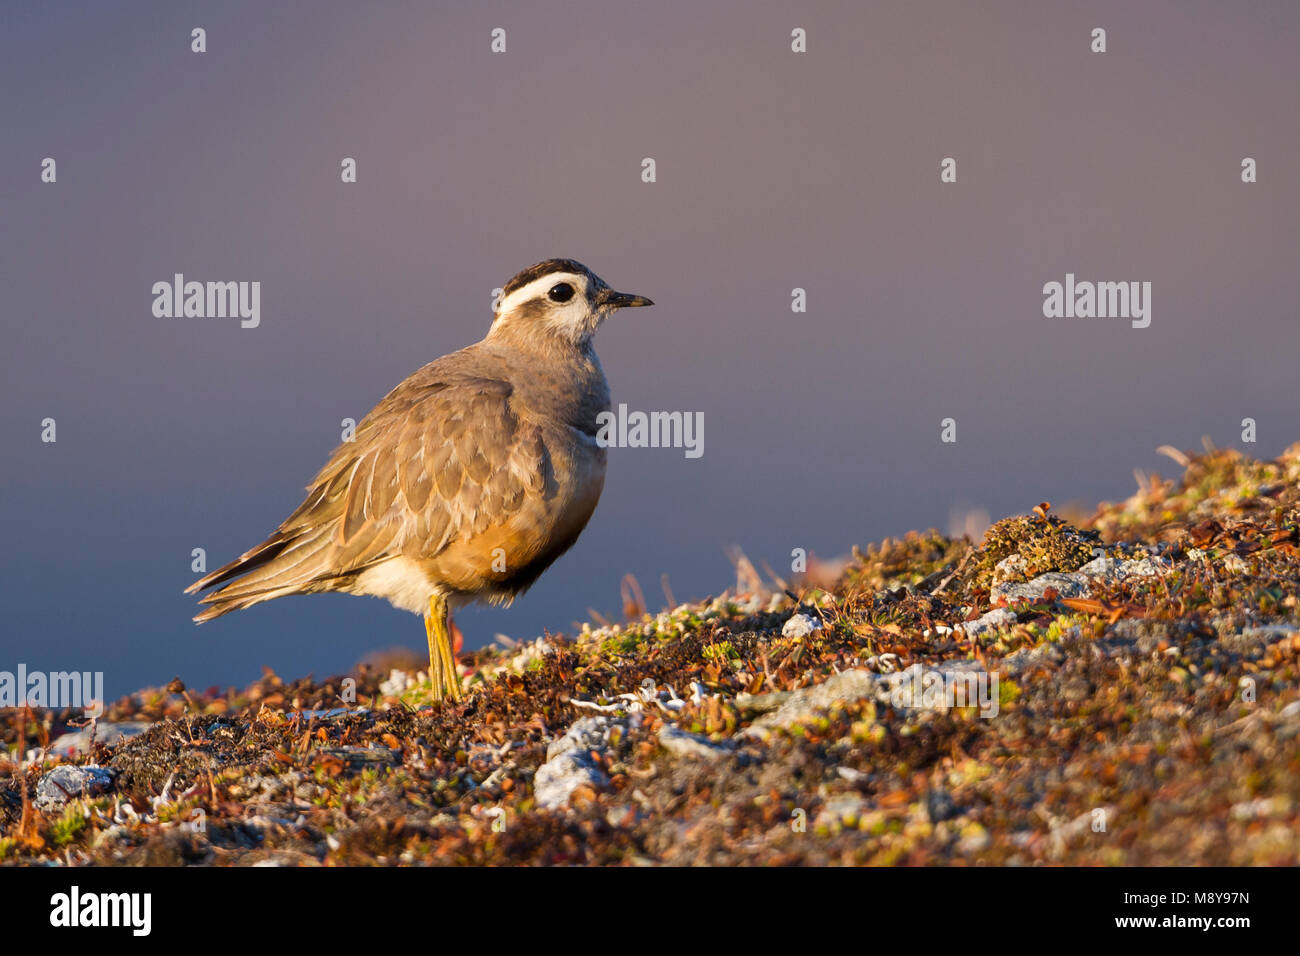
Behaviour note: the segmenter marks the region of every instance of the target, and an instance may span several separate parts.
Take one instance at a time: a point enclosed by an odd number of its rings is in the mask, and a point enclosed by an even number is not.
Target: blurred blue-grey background
[[[424,642],[420,621],[371,599],[331,596],[284,599],[195,628],[190,550],[205,547],[212,568],[259,541],[290,511],[341,432],[411,370],[486,333],[493,288],[539,258],[575,256],[618,288],[654,297],[657,308],[616,315],[596,341],[616,398],[634,409],[703,411],[706,453],[690,461],[678,450],[613,450],[604,498],[580,543],[510,610],[472,609],[458,617],[470,645],[570,628],[592,608],[617,616],[620,578],[634,573],[656,609],[665,572],[678,600],[715,594],[734,581],[725,546],[784,571],[795,546],[826,556],[979,508],[996,518],[1038,503],[1120,499],[1133,491],[1133,468],[1177,472],[1155,447],[1239,443],[1242,418],[1258,420],[1256,454],[1272,457],[1300,435],[1296,382],[1300,288],[1300,7],[1293,3],[904,3],[159,3],[6,5],[0,13],[0,272],[4,296],[0,367],[0,668],[104,670],[109,697],[180,675],[194,686],[244,684],[267,665],[288,676],[343,672],[368,650]],[[1153,323],[1044,319],[1041,287],[1070,271],[1082,279],[1152,281]],[[260,280],[262,326],[244,331],[234,319],[155,319],[150,286],[179,272],[198,280]],[[342,157],[357,158],[359,182],[340,183]],[[807,288],[808,313],[790,313],[791,288]],[[957,159],[958,183],[939,183],[940,160]],[[1258,160],[1259,183],[1240,182],[1244,156]],[[940,443],[939,421],[957,419],[958,442]],[[1090,53],[1089,32],[1106,28],[1108,53]],[[39,181],[42,158],[57,159],[57,184]],[[489,52],[492,28],[507,30],[507,53]],[[191,28],[207,30],[207,53],[190,52]],[[57,444],[39,441],[43,418],[57,419]],[[792,28],[807,30],[808,53],[791,53]],[[658,182],[641,183],[642,158],[656,158]]]

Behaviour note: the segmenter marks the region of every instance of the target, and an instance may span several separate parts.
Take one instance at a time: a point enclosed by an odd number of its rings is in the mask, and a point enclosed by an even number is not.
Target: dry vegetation
[[[925,532],[859,550],[835,580],[793,582],[797,598],[755,587],[618,626],[464,655],[467,701],[433,706],[388,667],[360,668],[352,700],[342,680],[284,682],[272,674],[242,692],[197,694],[178,685],[137,694],[112,704],[103,721],[148,721],[149,730],[124,742],[100,742],[62,762],[102,767],[95,793],[41,801],[41,781],[61,758],[42,752],[75,715],[44,712],[4,715],[9,761],[0,762],[0,861],[110,864],[695,863],[843,863],[1294,864],[1300,861],[1300,630],[1300,448],[1298,444],[1274,462],[1257,462],[1227,450],[1186,457],[1181,481],[1144,480],[1138,494],[1074,527],[1045,506],[995,524],[979,544]],[[969,707],[910,706],[872,692],[914,665],[998,674],[995,717]],[[814,630],[785,625],[796,612],[821,625]]]

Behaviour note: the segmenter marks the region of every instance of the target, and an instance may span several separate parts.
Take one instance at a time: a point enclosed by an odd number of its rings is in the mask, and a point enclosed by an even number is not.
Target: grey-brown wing
[[[511,403],[512,385],[496,379],[459,376],[445,380],[427,374],[428,367],[398,386],[358,425],[354,440],[339,447],[309,486],[306,499],[263,544],[198,582],[189,590],[199,590],[227,581],[231,582],[201,600],[214,606],[195,618],[205,620],[234,609],[287,594],[331,589],[329,585],[398,554],[432,556],[458,537],[476,534],[520,509],[528,497],[543,493],[548,457],[539,428],[519,416]]]

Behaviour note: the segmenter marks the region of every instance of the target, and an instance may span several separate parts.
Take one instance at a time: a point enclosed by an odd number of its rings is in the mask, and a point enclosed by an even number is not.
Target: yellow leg
[[[440,700],[442,696],[443,681],[442,676],[442,659],[434,625],[434,598],[430,598],[430,611],[425,617],[425,622],[429,653],[429,677],[435,698]]]
[[[445,598],[435,594],[430,596],[429,611],[425,618],[430,662],[430,678],[435,699],[440,700],[447,696],[458,702],[461,698],[460,680],[451,645],[451,639],[448,623],[448,607]]]

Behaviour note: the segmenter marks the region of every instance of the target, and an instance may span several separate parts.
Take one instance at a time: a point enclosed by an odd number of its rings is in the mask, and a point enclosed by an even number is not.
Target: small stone
[[[71,799],[96,796],[109,792],[113,789],[113,774],[104,768],[89,766],[60,765],[44,775],[37,784],[36,795],[36,804],[40,809],[60,806]]]
[[[881,676],[865,669],[855,668],[835,675],[821,684],[793,692],[778,709],[761,717],[741,733],[746,736],[761,737],[774,728],[789,726],[803,722],[815,715],[817,711],[828,708],[837,701],[855,700],[874,696],[881,681]]]
[[[799,613],[791,616],[785,623],[782,629],[782,636],[787,637],[798,638],[805,637],[822,628],[821,621],[808,615]]]
[[[996,564],[992,572],[991,583],[995,585],[999,585],[1024,581],[1028,575],[1027,571],[1028,565],[1026,560],[1019,553],[1014,553]]]
[[[659,733],[659,741],[662,746],[675,756],[713,761],[729,755],[732,750],[728,747],[711,741],[705,737],[684,731],[672,724],[665,724]]]
[[[992,586],[989,597],[993,601],[1005,600],[1008,604],[1023,601],[1038,603],[1044,600],[1048,589],[1054,589],[1060,598],[1080,598],[1089,596],[1089,577],[1079,572],[1050,572],[1039,576],[1026,583]]]
[[[608,777],[592,760],[591,751],[601,752],[608,744],[610,729],[624,722],[609,717],[600,716],[579,719],[549,745],[546,763],[539,767],[534,776],[534,797],[540,809],[556,809],[566,806],[575,792],[584,787],[598,790],[608,785]]]
[[[567,805],[571,796],[582,787],[602,788],[609,782],[603,771],[593,765],[588,756],[574,752],[565,752],[538,768],[534,778],[534,796],[538,807],[542,809],[557,809]]]
[[[579,750],[584,752],[593,750],[600,751],[606,747],[611,729],[615,726],[623,724],[621,720],[605,716],[594,716],[580,719],[571,724],[564,734],[552,741],[547,750],[548,761],[568,751]]]
[[[1064,650],[1056,643],[1046,643],[1032,648],[1022,648],[1002,658],[998,669],[1014,676],[1037,666],[1056,667],[1065,661],[1067,656]]]
[[[995,608],[974,621],[963,622],[960,626],[968,637],[975,637],[1016,623],[1018,619],[1016,613],[1006,608]]]
[[[973,672],[984,672],[984,667],[976,660],[951,660],[938,663],[927,669],[916,663],[904,671],[881,675],[863,668],[854,668],[835,675],[820,684],[792,692],[779,708],[759,718],[741,732],[740,736],[766,738],[773,729],[803,724],[836,703],[868,699],[907,709],[923,707],[923,701],[912,701],[912,692],[921,682],[927,670],[964,679]],[[978,706],[973,702],[967,706]]]
[[[762,694],[751,694],[743,692],[736,696],[736,706],[744,712],[760,714],[776,710],[786,702],[791,696],[793,692],[785,691],[775,691]]]
[[[408,689],[416,684],[414,677],[399,669],[392,669],[388,677],[378,685],[381,695],[394,697],[399,696]]]
[[[1100,578],[1110,581],[1122,581],[1133,578],[1156,577],[1169,572],[1171,565],[1148,557],[1132,560],[1121,560],[1103,556],[1090,561],[1078,569],[1077,573],[1093,578]]]
[[[983,665],[977,660],[948,660],[926,667],[918,662],[901,671],[880,677],[875,699],[901,710],[916,710],[945,709],[956,704],[955,690],[956,682],[960,682],[964,706],[979,706],[983,709],[997,703],[996,696],[983,703],[978,681],[985,672]],[[950,697],[947,690],[949,680],[953,680],[954,696]],[[926,684],[938,677],[943,683],[936,683],[928,690]],[[977,683],[969,684],[969,678],[975,678]]]
[[[99,721],[95,727],[93,735],[95,741],[111,747],[142,733],[152,726],[150,723],[137,721],[121,722]],[[92,739],[92,728],[88,726],[77,731],[63,734],[51,742],[47,750],[48,755],[64,758],[72,757],[89,752]]]

